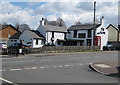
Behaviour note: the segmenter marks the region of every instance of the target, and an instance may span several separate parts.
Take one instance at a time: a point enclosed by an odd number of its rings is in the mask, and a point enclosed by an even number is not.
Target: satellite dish
[[[8,34],[8,38],[12,37],[11,36],[11,34]]]

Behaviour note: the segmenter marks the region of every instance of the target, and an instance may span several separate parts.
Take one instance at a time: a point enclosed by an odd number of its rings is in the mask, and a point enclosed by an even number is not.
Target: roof
[[[5,25],[0,24],[0,31],[10,26],[12,28],[18,32],[21,32],[15,28],[15,27],[10,24],[8,25],[9,24]]]
[[[35,33],[40,37],[46,38],[40,33],[40,32],[35,30],[30,30]]]
[[[93,29],[94,25],[95,24],[83,24],[81,25],[73,25],[69,28],[68,29],[69,31],[76,30],[84,30]],[[98,24],[94,26],[96,27],[95,28],[99,27],[100,26],[102,25],[100,24]]]
[[[120,31],[118,27],[118,25],[115,25],[111,24],[105,29],[107,29],[111,26],[117,30]]]
[[[46,31],[50,31],[61,32],[67,32],[67,28],[65,27],[56,26],[48,25],[44,25],[44,27]]]
[[[33,38],[45,39],[38,31],[28,30],[26,30],[32,37]]]
[[[22,33],[15,33],[14,35],[9,38],[11,39],[19,39],[19,38]]]

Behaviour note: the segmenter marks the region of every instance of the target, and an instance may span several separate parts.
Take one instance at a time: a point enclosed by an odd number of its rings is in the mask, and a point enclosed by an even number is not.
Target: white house
[[[45,39],[38,31],[30,30],[26,30],[20,35],[19,40],[23,40],[24,42],[24,43],[29,44],[33,47],[31,48],[38,48],[43,46],[44,45],[44,41]]]
[[[60,40],[58,41],[63,43],[63,45],[67,45],[82,46],[90,46],[94,45],[99,46],[102,51],[102,47],[107,43],[108,37],[108,31],[105,29],[104,24],[104,17],[101,18],[101,22],[100,24],[96,24],[95,27],[96,31],[95,29],[95,35],[93,38],[94,31],[93,33],[94,25],[92,24],[85,24],[77,25],[73,25],[69,28],[68,29],[68,33],[66,39],[67,40]]]
[[[46,40],[45,39],[45,44],[48,45],[53,45],[51,44],[57,45],[61,45],[58,43],[58,39],[65,39],[66,37],[67,32],[67,28],[66,27],[56,26],[45,24],[45,21],[42,17],[42,21],[41,19],[40,24],[37,30],[44,36]]]
[[[20,33],[15,33],[14,35],[9,38],[9,48],[12,44],[16,43],[20,43],[20,42],[19,38],[22,33],[18,32]]]
[[[104,46],[107,44],[108,40],[108,31],[104,26],[104,17],[102,17],[101,20],[101,25],[98,27],[96,29],[95,36],[96,34],[94,44],[98,46],[100,46],[101,51],[103,49],[103,45]]]

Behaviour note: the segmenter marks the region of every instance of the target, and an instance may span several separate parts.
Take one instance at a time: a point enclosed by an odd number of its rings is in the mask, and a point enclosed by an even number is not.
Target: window
[[[14,40],[14,42],[17,42],[17,40]]]
[[[36,39],[36,45],[38,45],[38,39]]]
[[[79,35],[78,33],[78,38],[85,38],[86,36],[86,34],[84,33],[80,33]]]
[[[13,42],[13,40],[10,41]]]
[[[52,32],[52,38],[54,38],[54,32]]]
[[[44,45],[44,40],[41,40],[41,44]]]
[[[101,28],[101,31],[104,31],[104,28]]]
[[[74,30],[74,36],[72,37],[77,38],[77,30]]]
[[[88,30],[88,38],[91,38],[91,30]]]
[[[91,39],[88,39],[87,42],[87,46],[91,46]]]

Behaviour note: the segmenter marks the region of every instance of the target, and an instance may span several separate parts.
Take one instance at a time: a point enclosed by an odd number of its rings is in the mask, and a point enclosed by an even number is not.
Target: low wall
[[[87,50],[99,50],[99,47],[98,46],[91,47],[91,46],[46,46],[46,47],[41,47],[41,48],[29,48],[29,49],[27,49],[27,53],[44,53],[44,52],[47,53],[47,52],[68,52],[68,51],[87,51]],[[10,51],[8,51],[8,49],[3,49],[1,50],[1,54],[11,54],[7,52],[10,52]],[[16,52],[14,52],[15,54]],[[18,51],[16,50],[16,51]],[[15,51],[15,50],[14,50]]]
[[[42,52],[61,52],[74,51],[79,51],[92,50],[99,50],[99,47],[97,46],[92,47],[90,46],[83,46],[85,47],[81,46],[47,46],[45,47],[37,48],[33,48],[29,50],[29,53],[32,53],[39,52],[37,53]]]

